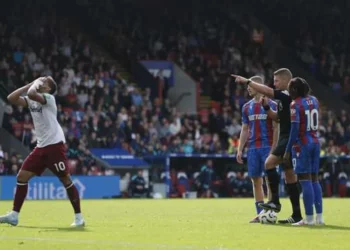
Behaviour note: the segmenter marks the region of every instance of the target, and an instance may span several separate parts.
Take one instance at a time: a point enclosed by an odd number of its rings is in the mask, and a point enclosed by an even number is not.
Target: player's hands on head
[[[39,89],[44,83],[45,78],[43,77],[39,77],[41,78],[36,79],[33,84],[33,86],[36,88],[34,89]]]
[[[285,164],[289,165],[290,163],[290,152],[285,152],[284,157],[283,155],[283,160],[284,164]]]
[[[232,77],[235,78],[235,82],[241,84],[246,84],[248,81],[248,79],[244,77],[237,75],[231,74]]]
[[[239,164],[243,164],[242,155],[242,151],[238,151],[236,157],[236,159]]]

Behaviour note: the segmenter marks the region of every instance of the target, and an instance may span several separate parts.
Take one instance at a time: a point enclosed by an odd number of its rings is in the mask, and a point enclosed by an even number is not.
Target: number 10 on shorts
[[[64,162],[60,161],[60,162],[54,164],[55,168],[56,168],[57,172],[64,171],[65,171],[66,167]]]

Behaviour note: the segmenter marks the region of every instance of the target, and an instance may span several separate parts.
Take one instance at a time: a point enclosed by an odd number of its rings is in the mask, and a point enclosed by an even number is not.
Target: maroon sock
[[[26,182],[17,182],[16,192],[15,194],[13,207],[13,211],[15,211],[19,213],[26,197],[27,195],[28,187],[28,183]]]
[[[78,191],[74,184],[73,183],[69,185],[66,188],[68,196],[73,207],[75,213],[81,213],[80,204],[80,199]]]

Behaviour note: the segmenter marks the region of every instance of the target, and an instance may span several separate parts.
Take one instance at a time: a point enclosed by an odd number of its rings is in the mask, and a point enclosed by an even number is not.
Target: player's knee
[[[17,175],[17,182],[23,182],[21,183],[27,182],[30,180],[24,175],[20,173]]]
[[[63,176],[65,177],[61,177],[59,178],[61,182],[64,186],[67,186],[71,184],[72,182],[71,178],[69,177],[71,176]]]
[[[262,183],[262,178],[260,177],[252,177],[251,179],[253,184],[255,188],[260,187],[262,186],[263,182]]]
[[[266,170],[271,169],[275,167],[273,163],[267,159],[265,163],[265,169],[268,169]]]
[[[266,159],[265,164],[265,169],[271,169],[275,168],[278,164],[278,163],[275,156],[271,155]]]
[[[28,172],[24,171],[20,171],[17,176],[17,178],[16,176],[17,182],[21,182],[23,183],[27,182],[31,179],[32,175]]]

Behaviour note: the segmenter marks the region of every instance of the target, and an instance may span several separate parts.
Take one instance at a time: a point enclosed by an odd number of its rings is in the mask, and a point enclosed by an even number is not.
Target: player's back
[[[317,98],[313,96],[308,96],[304,98],[298,98],[293,102],[292,106],[296,106],[291,108],[292,116],[297,115],[299,116],[299,129],[298,142],[305,145],[306,144],[319,143],[318,133],[319,119],[319,104]]]
[[[28,107],[31,113],[34,125],[35,131],[35,135],[37,139],[37,147],[43,147],[61,142],[65,142],[65,137],[62,129],[57,120],[57,108],[54,96],[48,94],[44,94],[44,98],[46,99],[46,104],[42,104],[38,102],[32,100],[27,97],[26,99],[28,104]]]
[[[248,124],[249,128],[248,148],[262,148],[271,147],[273,138],[273,121],[268,117],[267,113],[263,108],[261,104],[253,99],[252,99],[243,106],[243,123]],[[270,100],[269,103],[271,109],[276,110],[277,104]]]

